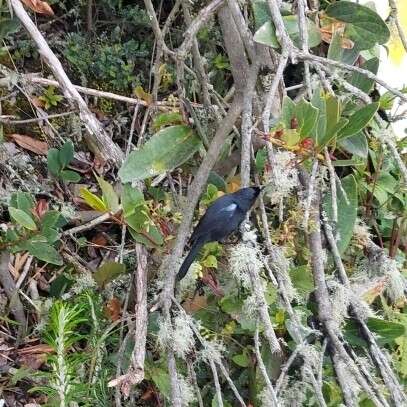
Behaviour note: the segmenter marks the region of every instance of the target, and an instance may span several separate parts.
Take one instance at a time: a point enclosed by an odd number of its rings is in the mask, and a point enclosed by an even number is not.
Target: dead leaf
[[[31,102],[35,107],[40,108],[44,108],[45,104],[39,97],[33,96],[30,99]]]
[[[106,305],[105,309],[105,313],[107,317],[113,321],[116,321],[120,319],[121,311],[121,305],[119,300],[115,297],[114,297],[110,299]]]
[[[91,242],[96,245],[99,246],[105,247],[107,244],[108,243],[106,238],[103,233],[98,233],[92,238]]]
[[[35,206],[32,211],[35,216],[39,219],[41,219],[46,212],[48,211],[49,207],[48,202],[46,199],[42,198],[38,200]]]
[[[48,151],[48,147],[47,143],[33,138],[25,135],[15,134],[8,135],[8,137],[12,138],[15,142],[17,144],[21,147],[34,153],[42,155],[46,155]]]
[[[15,257],[14,266],[13,264],[14,270],[13,274],[19,277],[23,267],[29,255],[29,253],[27,252],[25,253],[17,253]]]
[[[53,348],[48,345],[44,344],[39,344],[37,345],[29,346],[18,350],[18,355],[19,355],[18,359],[19,363],[23,364],[33,370],[38,370],[43,364],[47,359],[47,355],[54,352]]]
[[[235,192],[240,189],[241,185],[241,181],[240,176],[234,176],[227,185],[226,189],[227,193],[231,193]]]
[[[341,44],[341,48],[346,49],[352,49],[354,46],[354,42],[344,36],[344,31],[346,27],[346,23],[335,20],[334,21],[326,25],[320,29],[321,35],[321,39],[326,43],[330,44],[335,33],[340,35]]]
[[[207,299],[206,295],[197,295],[193,297],[195,298],[188,298],[182,305],[184,309],[188,314],[192,314],[206,307],[207,307]]]
[[[44,1],[38,0],[22,0],[23,3],[34,12],[51,16],[55,15],[52,9],[49,4]]]

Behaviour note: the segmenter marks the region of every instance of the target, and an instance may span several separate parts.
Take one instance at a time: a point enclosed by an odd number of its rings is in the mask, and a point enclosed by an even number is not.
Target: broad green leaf
[[[74,280],[67,278],[64,274],[60,274],[55,280],[54,279],[50,285],[49,295],[52,297],[56,298],[60,298],[64,293],[70,289],[74,283]]]
[[[53,210],[47,211],[41,219],[41,227],[44,228],[53,228],[57,229],[63,226],[67,223],[66,220],[59,211]]]
[[[140,229],[136,230],[129,226],[129,231],[131,235],[136,242],[141,243],[150,248],[156,248],[164,243],[164,240],[160,232],[156,226],[149,224],[144,229]],[[130,219],[134,216],[135,215],[131,215]]]
[[[362,131],[354,135],[338,141],[339,146],[346,150],[348,152],[359,157],[363,158],[367,158],[368,152],[368,144],[365,136]]]
[[[286,29],[290,37],[294,43],[297,47],[301,47],[300,40],[299,28],[298,17],[293,15],[283,16],[283,21]],[[316,26],[314,22],[307,18],[306,21],[307,21],[308,39],[309,47],[311,48],[315,47],[319,45],[321,41],[321,36],[320,32]]]
[[[102,191],[103,201],[108,210],[114,213],[118,211],[119,209],[119,198],[117,194],[114,190],[112,185],[110,184],[101,177],[97,177],[97,180]]]
[[[349,167],[349,168],[353,166],[363,166],[365,165],[365,161],[360,159],[357,157],[347,160],[336,160],[332,162],[333,166],[336,167]]]
[[[291,121],[295,116],[296,118],[296,106],[292,99],[287,96],[286,95],[283,99],[281,115],[281,119],[286,129],[291,129]]]
[[[391,344],[398,338],[399,338],[406,334],[406,328],[404,324],[377,318],[368,318],[367,323],[368,328],[374,333],[379,336],[377,340],[380,345]],[[360,337],[360,332],[358,324],[354,320],[349,320],[346,325],[345,330],[345,336],[348,341],[353,345],[362,346],[366,346],[366,342]]]
[[[334,96],[328,94],[325,98],[326,110],[326,123],[325,136],[318,138],[318,146],[323,147],[321,146],[327,145],[330,141],[336,134],[338,130],[338,127],[342,128],[344,126],[344,122],[339,123],[340,114],[341,114],[340,102],[338,98]]]
[[[33,197],[30,193],[24,192],[14,192],[11,197],[9,206],[12,207],[22,210],[31,216],[32,212],[32,208],[33,209],[35,205],[35,201]]]
[[[101,288],[107,283],[113,280],[121,274],[125,273],[126,269],[125,265],[123,264],[111,261],[108,261],[98,268],[93,275],[94,280],[95,280]]]
[[[225,180],[218,174],[214,171],[211,171],[209,174],[207,182],[209,183],[207,184],[212,184],[216,186],[217,189],[222,191],[225,192],[226,192],[226,188],[227,186]]]
[[[9,207],[8,209],[11,217],[15,222],[27,229],[32,230],[37,230],[37,227],[32,217],[22,210],[13,207]]]
[[[379,107],[379,103],[376,102],[362,107],[352,114],[348,119],[349,121],[347,125],[342,128],[339,132],[338,136],[338,140],[351,136],[359,132],[365,128],[373,117]]]
[[[318,87],[314,92],[313,97],[312,95],[311,103],[314,107],[318,109],[318,117],[315,125],[311,133],[311,137],[315,140],[316,145],[320,146],[320,141],[324,140],[325,134],[326,134],[327,122],[326,113],[327,115],[326,106],[326,100],[324,94]]]
[[[372,48],[376,44],[384,44],[390,39],[390,32],[387,26],[378,14],[369,8],[349,1],[340,1],[332,4],[327,7],[326,12],[328,16],[347,23],[345,31],[345,36],[351,39],[360,50]]]
[[[59,151],[59,161],[61,165],[63,168],[65,167],[73,160],[74,156],[74,146],[71,140],[67,140],[62,146],[60,150]]]
[[[1,41],[7,36],[14,33],[18,32],[20,28],[20,21],[16,18],[12,18],[14,19],[0,19],[0,41]]]
[[[68,182],[72,182],[76,183],[80,181],[81,177],[80,176],[77,172],[69,170],[62,170],[59,174],[59,175],[63,181]]]
[[[137,189],[132,187],[130,184],[124,184],[121,199],[123,210],[123,214],[125,218],[130,216],[135,213],[136,209],[140,206],[144,206],[145,202],[143,193]]]
[[[364,75],[357,72],[353,72],[348,81],[352,85],[356,87],[366,93],[369,94],[373,88],[374,82],[373,80],[368,78]],[[377,75],[379,64],[379,58],[371,58],[363,63],[360,67],[371,72]]]
[[[353,175],[349,175],[341,180],[343,188],[346,194],[349,203],[346,202],[346,199],[341,189],[337,187],[337,196],[338,220],[335,232],[338,238],[337,244],[340,253],[343,253],[349,244],[352,237],[357,215],[358,203],[358,190],[356,181]],[[332,201],[331,194],[327,193],[324,197],[323,202],[323,207],[329,219],[332,220]]]
[[[314,289],[313,278],[308,265],[303,265],[301,266],[294,267],[289,270],[289,274],[294,287],[301,295],[305,297],[309,295]]]
[[[261,1],[253,1],[252,3],[253,11],[255,22],[255,27],[257,31],[263,24],[264,24],[268,21],[270,21],[270,13],[268,4],[263,0],[259,0]]]
[[[31,255],[44,262],[56,265],[62,265],[63,263],[62,259],[57,250],[53,247],[47,242],[45,237],[41,236],[37,236],[24,243],[24,247]]]
[[[48,169],[51,174],[55,176],[58,176],[62,168],[62,166],[59,159],[59,150],[55,149],[56,148],[52,148],[48,150],[47,157],[47,161]]]
[[[381,96],[379,101],[380,103],[380,108],[384,110],[388,110],[392,109],[394,100],[396,99],[396,96],[390,92],[388,92],[390,91],[386,92]]]
[[[255,33],[253,38],[255,42],[268,46],[275,48],[279,48],[279,44],[276,36],[275,29],[271,21],[266,21]]]
[[[161,394],[162,394],[168,398],[170,398],[171,392],[171,386],[170,377],[167,371],[158,367],[152,366],[147,366],[146,370],[151,379],[157,387]]]
[[[102,199],[101,199],[96,195],[91,192],[86,188],[81,188],[80,191],[80,195],[91,208],[98,211],[104,212],[108,211],[108,209]]]
[[[194,133],[190,127],[183,125],[178,125],[165,128],[161,130],[157,133],[138,150],[131,153],[119,171],[119,175],[123,183],[144,179],[173,169],[180,165],[190,158],[201,146],[201,142],[198,136]]]
[[[313,106],[310,102],[301,99],[301,101],[296,105],[295,112],[298,122],[298,130],[302,138],[307,138],[314,127],[318,116],[318,109]]]
[[[327,56],[330,59],[337,61],[342,61],[342,57],[344,52],[344,48],[342,46],[342,35],[337,31],[335,31],[332,37],[331,43],[330,43]]]
[[[280,46],[276,35],[275,28],[271,21],[268,20],[257,30],[254,36],[254,41],[275,48],[279,48]],[[299,29],[298,20],[297,16],[290,15],[288,16],[283,16],[283,21],[288,34],[291,39],[298,48],[300,46],[299,35]],[[315,24],[311,20],[307,19],[307,24],[309,45],[311,48],[317,46],[321,41],[321,37],[320,33]]]
[[[245,350],[240,354],[234,355],[232,358],[233,362],[239,366],[245,368],[249,366],[250,362],[250,358],[247,351]]]
[[[300,140],[300,135],[296,129],[286,129],[281,137],[281,140],[284,141],[287,146],[291,147],[297,145]]]
[[[216,268],[217,270],[218,265],[217,258],[213,255],[208,255],[203,262],[201,262],[202,265],[209,268]]]
[[[168,113],[162,113],[153,118],[152,129],[157,132],[160,128],[171,125],[176,125],[181,124],[183,123],[183,119],[182,115],[178,112],[172,112]]]

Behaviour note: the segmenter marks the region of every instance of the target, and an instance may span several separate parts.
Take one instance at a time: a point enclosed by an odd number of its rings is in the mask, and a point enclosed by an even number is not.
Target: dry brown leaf
[[[12,134],[7,136],[11,138],[15,141],[16,145],[17,144],[21,147],[34,153],[42,155],[46,155],[48,151],[48,147],[47,143],[33,138],[25,135],[17,134]]]
[[[38,0],[22,0],[23,3],[34,12],[51,16],[55,15],[52,9],[49,4],[44,1]]]
[[[32,211],[35,216],[39,219],[41,219],[46,212],[48,211],[49,207],[47,200],[43,198],[42,198],[38,200],[35,206]]]
[[[23,267],[29,255],[29,253],[27,252],[25,253],[17,253],[15,257],[14,265],[13,266],[15,275],[19,277]]]
[[[120,319],[121,311],[121,305],[119,300],[115,297],[114,297],[110,299],[106,305],[105,310],[107,317],[113,321],[116,321]]]
[[[99,246],[105,247],[106,246],[108,242],[106,238],[102,233],[97,233],[91,240],[91,242],[96,245]]]
[[[182,305],[184,309],[188,314],[192,314],[202,309],[207,307],[208,304],[206,295],[197,295],[193,297],[195,298],[190,298],[186,299],[184,303]]]

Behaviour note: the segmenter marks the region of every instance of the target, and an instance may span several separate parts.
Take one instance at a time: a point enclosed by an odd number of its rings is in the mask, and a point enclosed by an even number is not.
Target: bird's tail
[[[198,240],[193,243],[193,244],[188,255],[187,256],[184,260],[177,275],[177,280],[179,281],[183,278],[184,278],[189,269],[189,268],[195,259],[200,250],[205,243],[205,241],[203,240]]]

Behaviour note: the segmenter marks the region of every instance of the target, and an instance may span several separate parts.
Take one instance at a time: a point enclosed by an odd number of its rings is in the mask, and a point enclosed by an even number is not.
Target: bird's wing
[[[238,208],[238,204],[229,196],[224,197],[220,198],[211,205],[208,209],[195,228],[191,236],[190,241],[193,242],[200,237],[204,235],[215,226],[219,225],[220,223],[224,223],[228,222],[228,220],[233,218]]]

